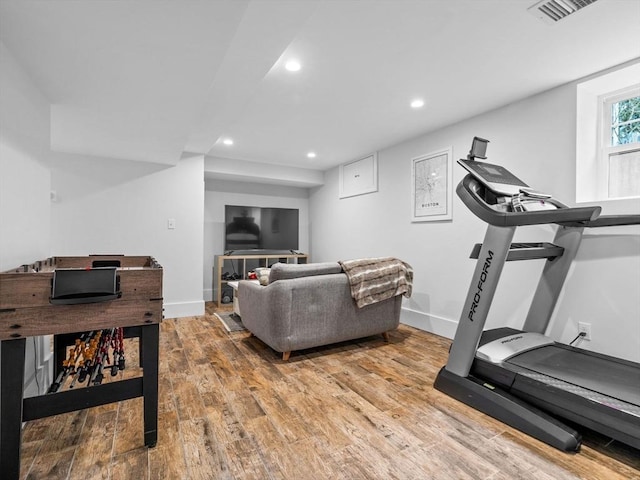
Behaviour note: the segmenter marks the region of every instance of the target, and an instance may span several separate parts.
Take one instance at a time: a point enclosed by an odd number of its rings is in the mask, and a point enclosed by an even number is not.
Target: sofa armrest
[[[239,281],[237,290],[238,300],[241,306],[243,316],[248,316],[252,317],[264,310],[264,305],[269,305],[269,300],[270,292],[267,287],[255,282],[245,281]]]
[[[238,289],[238,299],[240,303],[241,317],[244,326],[255,335],[267,343],[274,342],[280,344],[282,339],[289,335],[291,314],[291,289],[285,288],[278,282],[264,286],[254,282],[240,281]]]

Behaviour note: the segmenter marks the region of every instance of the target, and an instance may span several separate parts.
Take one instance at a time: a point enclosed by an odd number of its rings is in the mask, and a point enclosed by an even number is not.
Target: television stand
[[[293,253],[289,250],[236,250],[227,252],[223,255],[216,255],[214,259],[214,298],[218,307],[222,306],[223,291],[228,285],[228,282],[243,280],[247,279],[247,272],[260,267],[269,267],[275,263],[289,263],[306,264],[309,260],[309,256],[301,253]],[[234,274],[238,278],[231,278],[223,279],[223,272],[228,272]],[[233,290],[228,286],[230,300],[233,298]]]
[[[267,255],[270,256],[274,255],[278,256],[285,255],[305,255],[297,250],[289,249],[237,249],[235,250],[229,250],[225,251],[224,256],[231,256],[233,255],[238,256],[263,256]]]

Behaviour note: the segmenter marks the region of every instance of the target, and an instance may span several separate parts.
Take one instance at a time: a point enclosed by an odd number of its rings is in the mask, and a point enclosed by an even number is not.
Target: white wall
[[[204,274],[203,295],[206,301],[214,299],[214,287],[213,272],[215,255],[224,254],[225,205],[239,205],[280,208],[293,208],[299,210],[299,251],[310,254],[309,231],[309,210],[308,189],[304,188],[279,186],[238,182],[223,180],[206,180],[204,223]]]
[[[323,171],[256,162],[244,160],[205,156],[205,174],[210,174],[212,179],[245,183],[272,184],[294,186],[300,188],[307,188],[323,184]]]
[[[454,335],[474,265],[468,257],[474,243],[482,242],[486,225],[467,210],[454,194],[453,220],[435,223],[410,223],[411,158],[452,146],[454,159],[466,157],[474,135],[489,139],[488,160],[504,165],[532,186],[551,193],[568,204],[575,203],[575,160],[576,84],[569,84],[446,128],[379,151],[379,192],[340,200],[338,196],[338,168],[326,172],[324,186],[312,189],[310,197],[311,243],[315,262],[372,256],[396,256],[410,263],[415,271],[414,295],[404,302],[401,321],[450,338]],[[550,329],[558,341],[570,342],[577,334],[577,321],[592,322],[593,342],[582,342],[582,347],[640,362],[640,301],[640,229],[636,227],[616,227],[604,232],[593,232],[585,240]],[[542,261],[510,262],[505,268],[486,327],[521,326],[542,268]],[[552,241],[555,228],[549,226],[519,228],[514,241]],[[638,202],[606,204],[603,213],[638,212]],[[464,175],[463,169],[454,164],[454,188]]]
[[[49,197],[50,181],[48,152],[49,120],[48,102],[22,70],[4,44],[0,43],[0,205],[0,272],[45,257],[49,251]]]
[[[0,272],[12,268],[54,255],[78,255],[101,252],[148,255],[154,256],[164,266],[164,294],[165,318],[198,315],[204,312],[202,288],[204,193],[204,156],[185,156],[175,168],[150,164],[52,153],[50,149],[50,112],[49,103],[14,59],[10,52],[0,42]],[[25,395],[30,396],[43,391],[51,381],[51,354],[48,337],[39,337],[26,343]],[[167,218],[176,219],[176,230],[167,230]],[[53,189],[58,200],[52,204],[49,197]]]
[[[204,303],[202,297],[202,262],[204,194],[203,155],[184,156],[174,168],[139,162],[85,157],[74,155],[57,155],[53,162],[52,185],[58,200],[52,204],[52,251],[58,255],[118,254],[153,256],[163,267],[164,314],[166,318],[200,315],[204,313]],[[176,229],[168,229],[168,219],[175,219]]]
[[[0,272],[47,257],[49,253],[50,231],[50,203],[49,199],[50,175],[47,158],[49,133],[48,103],[0,41]],[[26,343],[25,394],[29,396],[44,392],[45,385],[50,382],[52,357],[49,345],[49,337],[35,337]]]

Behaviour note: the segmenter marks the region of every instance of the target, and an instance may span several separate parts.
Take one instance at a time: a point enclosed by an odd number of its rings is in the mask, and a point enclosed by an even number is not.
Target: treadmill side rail
[[[559,386],[552,386],[535,378],[530,378],[524,375],[517,375],[513,384],[512,391],[522,400],[560,417],[592,429],[635,448],[640,450],[640,416],[630,414],[627,410],[609,407],[606,400],[602,403],[589,399],[588,395],[576,395],[564,390]],[[628,404],[629,409],[638,411],[636,406]],[[558,401],[559,397],[566,400],[564,402]]]
[[[470,376],[462,377],[452,373],[443,367],[437,376],[434,387],[438,390],[500,421],[558,449],[569,452],[578,452],[581,445],[581,436],[578,432],[537,408],[499,388]]]

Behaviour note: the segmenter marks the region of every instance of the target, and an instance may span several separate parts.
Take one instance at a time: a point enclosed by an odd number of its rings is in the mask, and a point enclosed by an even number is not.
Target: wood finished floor
[[[450,341],[403,325],[392,334],[387,345],[380,336],[294,353],[288,362],[247,332],[228,334],[213,315],[209,304],[207,316],[164,321],[161,327],[159,445],[151,450],[143,446],[141,398],[29,422],[23,432],[21,478],[36,479],[415,479],[640,479],[640,452],[590,433],[579,454],[567,454],[557,451],[447,397],[431,387],[438,370],[445,363]],[[134,362],[129,359],[127,371],[135,373]]]

